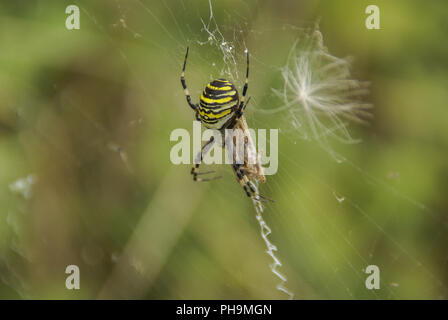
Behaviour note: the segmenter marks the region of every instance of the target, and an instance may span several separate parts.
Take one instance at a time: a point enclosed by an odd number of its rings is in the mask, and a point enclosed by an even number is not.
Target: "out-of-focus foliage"
[[[210,14],[208,1],[148,0],[74,1],[81,9],[81,29],[69,31],[65,28],[65,9],[72,1],[1,1],[0,6],[0,298],[124,298],[195,299],[286,298],[275,288],[278,282],[269,269],[270,258],[266,254],[252,206],[236,182],[229,168],[217,168],[224,178],[205,184],[191,182],[188,165],[175,166],[169,161],[171,130],[181,127],[191,130],[192,111],[187,105],[178,79],[186,45],[193,45],[186,77],[194,100],[213,72],[220,72],[212,63],[222,63],[222,57],[215,57],[196,41],[207,40],[200,17],[207,23]],[[448,239],[446,187],[448,179],[448,55],[446,1],[375,1],[381,11],[381,30],[365,29],[365,8],[371,1],[348,0],[252,1],[213,1],[214,17],[224,36],[246,44],[252,55],[249,94],[253,97],[246,113],[250,127],[280,128],[279,172],[261,187],[262,192],[277,201],[266,208],[265,217],[272,229],[271,240],[277,245],[288,287],[299,298],[446,298],[448,291],[446,243]],[[302,140],[283,114],[266,115],[255,110],[270,108],[272,88],[281,88],[281,68],[298,34],[291,26],[313,26],[317,20],[328,50],[337,57],[353,56],[352,77],[370,82],[370,93],[365,102],[374,104],[370,126],[351,125],[352,136],[363,139],[361,144],[346,145],[333,141],[332,148],[348,160],[340,163],[312,141]],[[364,269],[371,263],[381,268],[381,291],[366,290]],[[81,290],[65,289],[66,266],[75,264],[81,268]],[[245,64],[236,64],[242,74]],[[233,33],[241,27],[242,35]]]

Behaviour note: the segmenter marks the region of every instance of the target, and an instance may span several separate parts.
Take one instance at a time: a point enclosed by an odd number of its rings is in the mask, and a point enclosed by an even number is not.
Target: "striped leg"
[[[201,161],[202,163],[203,157],[210,149],[213,145],[214,141],[214,137],[211,137],[209,141],[203,146],[200,152],[197,157],[199,159],[198,163],[194,164],[194,165],[191,170],[191,174],[193,175],[193,180],[196,181],[208,181],[215,180],[219,178],[221,178],[221,176],[217,176],[210,178],[199,178],[198,175],[201,175],[213,173],[215,171],[199,172],[198,172],[200,164]]]
[[[259,201],[264,201],[268,200],[273,202],[275,201],[262,195],[257,192],[257,188],[255,186],[252,181],[250,181],[245,172],[241,164],[233,164],[232,167],[236,175],[238,181],[243,188],[246,193],[246,195],[252,199]]]
[[[188,103],[191,108],[196,111],[198,106],[192,103],[191,101],[191,97],[188,90],[185,79],[185,72],[186,64],[188,56],[189,51],[189,47],[187,47],[186,53],[185,57],[182,71],[180,81],[181,79],[181,83],[184,90],[184,93],[186,97]]]
[[[237,117],[240,118],[243,114],[243,112],[250,99],[250,97],[246,103],[245,104],[245,100],[248,87],[249,67],[249,53],[247,49],[246,52],[246,58],[247,62],[246,73],[245,83],[242,92],[242,97],[241,97],[239,106],[237,112]]]

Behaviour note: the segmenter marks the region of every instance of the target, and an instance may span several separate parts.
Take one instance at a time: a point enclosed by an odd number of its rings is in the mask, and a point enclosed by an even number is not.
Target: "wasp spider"
[[[258,200],[269,199],[259,194],[252,180],[255,179],[262,182],[266,181],[258,156],[253,145],[243,113],[250,99],[245,100],[248,87],[249,65],[249,54],[246,49],[246,76],[241,99],[236,88],[230,81],[223,79],[217,79],[207,84],[201,95],[199,104],[192,103],[185,79],[185,71],[189,50],[188,46],[187,49],[181,75],[181,82],[188,104],[195,112],[196,119],[204,124],[206,128],[219,130],[223,136],[226,129],[240,129],[244,135],[244,161],[238,161],[244,163],[238,164],[234,154],[232,167],[238,181],[244,189],[247,195],[253,199]],[[199,172],[199,163],[193,165],[191,172],[194,181],[209,181],[220,177],[208,178],[202,178],[198,175],[208,174],[213,172]],[[205,153],[210,149],[214,142],[213,136],[202,148],[198,157],[200,163]],[[232,140],[223,142],[222,147],[230,143],[236,144],[235,135]]]

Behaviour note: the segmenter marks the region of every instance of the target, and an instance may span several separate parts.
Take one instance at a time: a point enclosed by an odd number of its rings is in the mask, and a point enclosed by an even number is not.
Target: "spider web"
[[[438,214],[414,197],[400,190],[395,174],[387,179],[376,176],[365,169],[355,150],[363,150],[365,143],[342,145],[328,138],[334,131],[349,132],[351,124],[335,122],[336,127],[323,125],[319,133],[302,126],[311,122],[291,120],[291,113],[280,111],[285,104],[277,93],[283,88],[282,71],[288,71],[292,50],[296,44],[317,30],[315,26],[295,26],[286,21],[277,21],[268,28],[256,21],[250,4],[239,0],[223,10],[215,1],[135,1],[115,1],[111,5],[115,18],[112,22],[103,20],[97,8],[82,1],[76,1],[85,17],[82,22],[106,39],[116,51],[116,61],[129,70],[132,90],[148,101],[161,98],[147,84],[145,80],[159,77],[170,84],[174,98],[173,115],[181,115],[179,120],[167,119],[156,109],[126,120],[126,129],[131,130],[143,129],[151,116],[173,128],[185,126],[189,116],[178,78],[186,46],[191,46],[187,72],[187,81],[192,97],[198,97],[205,82],[220,77],[228,78],[237,85],[242,85],[245,65],[244,50],[249,49],[251,61],[249,93],[253,97],[245,115],[251,128],[280,128],[279,145],[279,171],[260,187],[262,193],[275,198],[276,203],[255,204],[258,227],[253,218],[254,206],[246,206],[247,212],[236,211],[211,223],[211,216],[200,212],[213,212],[214,207],[242,208],[247,200],[233,179],[229,170],[216,168],[224,173],[224,178],[207,186],[198,186],[198,200],[193,200],[178,223],[173,226],[173,234],[157,238],[157,231],[150,226],[172,222],[165,217],[156,213],[158,208],[174,210],[165,203],[164,194],[183,191],[172,187],[178,179],[174,172],[168,173],[128,239],[124,241],[122,251],[111,256],[114,266],[100,287],[100,297],[113,297],[117,287],[121,288],[124,297],[175,298],[207,298],[207,290],[198,294],[180,289],[175,292],[169,279],[181,270],[170,257],[184,258],[187,269],[195,270],[194,264],[202,262],[219,267],[214,276],[231,273],[230,279],[244,287],[242,297],[267,298],[286,298],[294,293],[296,298],[404,298],[409,297],[446,298],[447,284],[441,271],[447,266],[448,254],[436,255],[447,231]],[[3,256],[5,262],[2,280],[23,297],[28,297],[30,291],[25,272],[13,271],[28,258],[20,247],[20,220],[34,188],[27,177],[36,177],[31,174],[11,182],[9,192],[22,196],[17,206],[8,216],[8,224],[15,235],[9,247],[24,260]],[[81,111],[74,93],[64,95],[64,105],[96,128],[97,148],[117,155],[130,176],[142,174],[127,152],[143,145],[137,142],[127,141],[123,144],[117,142],[109,130]],[[412,226],[403,221],[407,217],[400,212],[406,212],[432,229],[433,239],[424,245],[412,240]],[[381,268],[381,291],[365,289],[365,268],[372,263]],[[235,244],[246,240],[263,254],[265,250],[260,244],[266,245],[272,260],[258,255],[256,261],[244,261],[245,252]],[[20,109],[18,115],[24,125],[34,128],[44,141],[49,139],[44,130],[35,126],[28,111]],[[276,38],[284,54],[283,60],[272,59],[272,50],[259,45]],[[274,272],[272,283],[241,284],[243,278],[268,277],[259,269]],[[163,69],[152,63],[153,70],[142,70],[140,64],[148,54],[148,59],[162,58]],[[362,192],[347,187],[335,178],[334,172],[339,172]],[[154,245],[145,246],[142,236],[150,228],[154,233]],[[382,198],[371,205],[364,196],[369,193],[376,193]],[[141,55],[127,52],[130,46],[139,48]],[[180,242],[186,242],[189,255],[182,253]],[[226,222],[226,217],[241,222],[241,227]],[[219,241],[207,239],[214,236],[214,231],[225,238]],[[185,280],[185,287],[194,286],[193,281]],[[207,253],[201,253],[194,247],[198,244]],[[344,136],[351,143],[356,141],[349,134]],[[234,298],[224,292],[219,298]],[[303,157],[292,156],[299,150]],[[229,202],[237,202],[241,207],[232,206]],[[321,122],[322,114],[313,114]],[[124,41],[117,41],[117,31]],[[134,20],[137,15],[146,18]],[[249,245],[240,245],[248,251]]]
[[[292,281],[313,282],[307,277],[309,266],[305,261],[319,261],[324,267],[322,273],[329,283],[325,293],[318,293],[317,297],[344,297],[355,298],[363,296],[397,298],[397,289],[402,284],[387,272],[388,265],[382,265],[383,294],[379,295],[374,291],[368,291],[363,288],[366,277],[364,270],[369,264],[375,264],[376,249],[381,241],[389,247],[389,259],[380,259],[382,263],[388,262],[389,266],[400,265],[411,266],[414,275],[429,282],[429,288],[437,288],[446,293],[446,285],[424,264],[424,259],[413,255],[412,249],[395,238],[395,234],[386,230],[387,221],[377,221],[373,211],[363,208],[362,202],[345,192],[343,188],[334,186],[314,170],[308,168],[309,164],[299,159],[288,157],[287,148],[280,148],[281,161],[290,165],[297,173],[302,174],[313,181],[321,197],[325,197],[333,205],[329,208],[322,207],[317,200],[317,195],[301,186],[299,179],[281,169],[275,177],[268,177],[269,181],[263,188],[267,194],[279,194],[276,204],[268,204],[266,210],[270,224],[275,226],[270,236],[275,242],[276,234],[285,232],[282,228],[290,224],[288,246],[284,242],[279,245],[282,260],[304,271],[300,279],[290,280],[291,290],[304,299],[300,285],[291,285]],[[168,26],[156,20],[162,32],[175,43],[179,50],[174,61],[180,62],[185,46],[189,44],[191,54],[187,73],[189,86],[195,96],[199,96],[203,83],[218,77],[228,78],[235,83],[241,83],[245,64],[243,52],[248,48],[247,42],[254,43],[287,32],[295,35],[285,46],[294,47],[295,43],[315,32],[316,26],[306,27],[279,23],[278,28],[262,30],[251,26],[251,14],[247,4],[241,1],[234,7],[239,10],[224,11],[218,22],[214,12],[214,4],[212,0],[199,6],[196,2],[182,1],[184,10],[196,16],[197,24],[183,26],[182,20],[175,15],[172,4],[164,1],[163,6],[171,19],[168,23],[176,26],[175,31],[168,31]],[[372,176],[361,167],[335,151],[327,139],[326,133],[341,131],[346,136],[343,142],[356,143],[348,132],[347,123],[336,123],[336,128],[327,127],[327,132],[322,131],[310,140],[306,133],[313,134],[312,130],[301,131],[297,124],[288,122],[280,116],[280,121],[276,123],[282,132],[281,139],[298,148],[305,145],[318,153],[328,153],[327,166],[346,171],[369,188],[386,190],[394,201],[405,207],[416,207],[422,216],[431,211],[418,201],[401,193],[391,184]],[[279,75],[290,57],[285,55],[285,61],[266,62],[261,53],[251,50],[251,74],[250,91],[252,112],[246,115],[254,128],[276,127],[270,120],[257,115],[257,110],[283,105],[272,92],[266,92],[266,77],[274,73]],[[360,244],[351,239],[351,234],[358,228],[357,223],[368,231],[369,237],[362,240]],[[264,220],[259,220],[263,238],[267,244],[269,254],[273,254],[273,246],[266,237],[271,231]],[[219,194],[228,196],[227,186],[215,183],[212,188]],[[291,295],[290,291],[284,287],[287,278],[282,274],[276,274],[282,281],[278,288]],[[345,225],[340,221],[352,217],[349,212],[357,213],[356,223]],[[156,15],[147,2],[139,1],[151,17],[156,19]],[[273,255],[274,263],[270,265],[274,274],[282,263]],[[299,208],[295,209],[286,205],[296,198],[300,199]],[[303,219],[313,226],[317,221],[325,223],[310,229]],[[310,214],[316,212],[320,215],[319,221]],[[348,63],[340,58],[335,64]],[[231,228],[227,233],[228,237],[233,237]],[[305,249],[304,242],[310,247]],[[361,295],[360,288],[365,290]],[[175,63],[175,71],[179,64]]]

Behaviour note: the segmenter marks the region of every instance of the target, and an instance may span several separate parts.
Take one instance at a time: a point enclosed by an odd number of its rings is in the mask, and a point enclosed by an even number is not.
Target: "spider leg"
[[[251,98],[251,97],[250,95],[242,108],[241,113],[241,115],[244,113],[245,109],[249,102]]]
[[[237,114],[237,118],[240,118],[243,114],[243,112],[246,106],[250,99],[250,97],[246,103],[245,104],[245,100],[248,87],[249,67],[249,53],[247,49],[246,52],[246,64],[247,62],[246,70],[246,74],[245,83],[242,91],[242,95],[236,114]]]
[[[261,201],[270,201],[274,202],[274,200],[266,197],[258,193],[256,188],[252,181],[250,181],[241,164],[233,164],[232,167],[236,175],[238,181],[243,188],[246,193],[247,196],[254,200]]]
[[[213,135],[206,144],[205,143],[197,157],[199,160],[192,168],[190,173],[193,175],[193,180],[196,181],[208,181],[215,180],[221,178],[221,176],[217,176],[210,178],[201,178],[197,176],[202,175],[213,173],[216,171],[198,172],[200,164],[201,161],[202,163],[203,157],[209,150],[213,145],[215,141]]]
[[[180,81],[181,79],[181,83],[184,90],[184,93],[186,97],[186,99],[190,107],[197,112],[197,110],[198,106],[192,103],[190,94],[186,84],[185,77],[185,72],[186,64],[188,56],[189,51],[189,47],[187,47],[186,53],[183,66]]]

